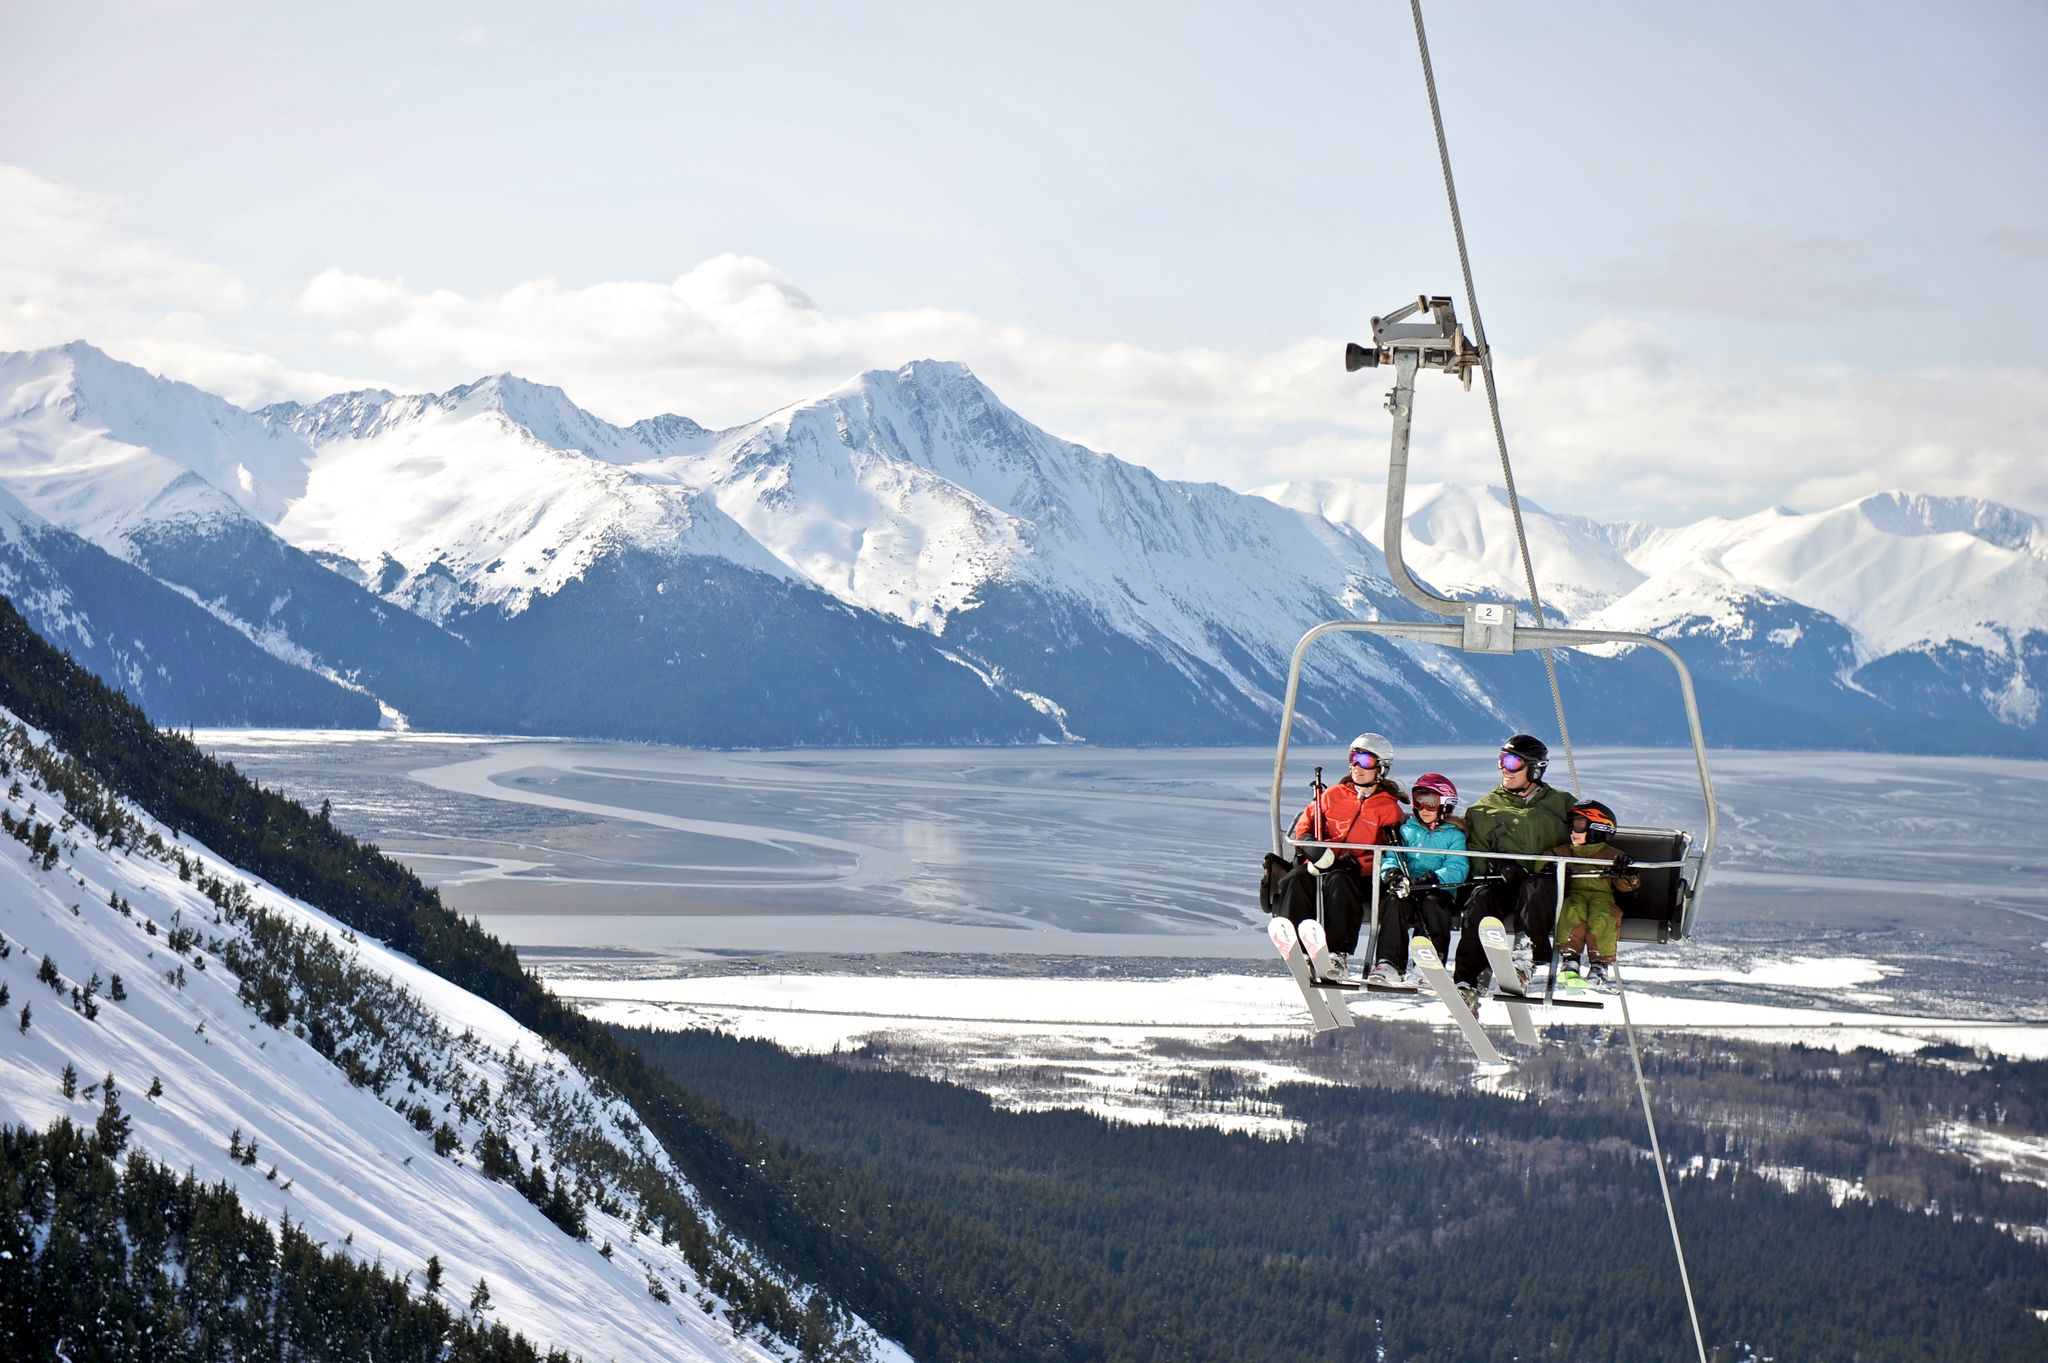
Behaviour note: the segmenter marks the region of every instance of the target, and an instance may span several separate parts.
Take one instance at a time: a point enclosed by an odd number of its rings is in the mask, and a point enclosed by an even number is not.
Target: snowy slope
[[[849,603],[936,630],[990,581],[1027,582],[1086,601],[1131,633],[1157,629],[1187,648],[1204,648],[1204,620],[1240,627],[1261,612],[1305,605],[1307,583],[1387,589],[1380,559],[1357,539],[1298,516],[1278,515],[1219,485],[1170,482],[1132,464],[1053,437],[1011,411],[963,365],[922,360],[895,371],[866,372],[830,394],[727,432],[702,453],[668,461],[664,470],[681,482],[713,489],[722,505],[784,561]]]
[[[0,484],[48,519],[124,557],[124,538],[139,524],[245,515],[269,523],[304,489],[308,451],[293,434],[189,385],[164,380],[111,358],[83,341],[41,351],[0,353]]]
[[[291,713],[316,726],[367,727],[379,722],[375,702],[295,662],[277,658],[277,640],[259,641],[245,625],[40,517],[0,486],[0,590],[42,635],[170,724],[252,723]]]
[[[2004,650],[2013,635],[2048,629],[2048,532],[2036,517],[1983,499],[1889,492],[1809,514],[1778,507],[1741,518],[1711,518],[1675,529],[1552,515],[1524,496],[1522,509],[1544,598],[1574,621],[1597,609],[1606,628],[1651,629],[1685,611],[1689,592],[1699,607],[1747,590],[1781,597],[1833,616],[1854,632],[1863,661],[1923,645],[1957,642]],[[1527,598],[1505,491],[1414,483],[1407,494],[1407,556],[1418,574],[1445,590]],[[1348,526],[1380,543],[1385,485],[1351,480],[1273,484],[1257,493]]]
[[[1812,514],[1776,509],[1733,520],[1716,518],[1649,536],[1630,557],[1645,573],[1653,575],[1689,567],[1718,571],[1733,580],[1759,586],[1833,615],[1852,627],[1865,660],[1932,643],[1957,642],[2003,651],[2014,635],[2048,629],[2048,539],[2039,520],[2007,507],[1977,499],[1886,493]]]
[[[1405,556],[1415,574],[1449,595],[1527,600],[1528,592],[1505,488],[1470,488],[1438,483],[1411,483],[1404,498]],[[1609,539],[1595,532],[1579,518],[1554,516],[1524,496],[1520,506],[1545,606],[1570,619],[1632,591],[1645,577]],[[1285,482],[1254,489],[1254,494],[1353,528],[1375,545],[1383,547],[1386,485],[1347,479]]]
[[[77,345],[0,357],[0,486],[36,514],[144,570],[273,654],[433,727],[654,738],[693,743],[1010,742],[1054,738],[1141,744],[1240,742],[1270,734],[1289,654],[1303,630],[1326,618],[1414,618],[1384,576],[1380,486],[1342,481],[1272,485],[1259,497],[1170,479],[1049,435],[1012,411],[961,365],[928,360],[860,375],[828,394],[723,432],[669,414],[621,428],[581,410],[562,391],[503,374],[437,394],[353,393],[251,413]],[[1522,508],[1551,618],[1668,634],[1718,686],[1716,741],[1774,743],[1809,725],[1808,742],[1978,748],[2008,733],[2039,735],[2048,687],[2048,538],[2037,519],[1993,503],[1892,493],[1811,515],[1781,511],[1669,529]],[[1310,653],[1302,706],[1309,733],[1398,726],[1463,738],[1545,723],[1541,688],[1512,666],[1348,635]],[[1417,484],[1408,496],[1408,558],[1421,577],[1451,594],[1526,595],[1503,492]],[[1621,737],[1658,732],[1632,680],[1608,687],[1589,673],[1583,685]],[[261,723],[304,722],[251,704]]]
[[[1793,713],[1768,717],[1749,705],[1729,708],[1738,742],[1781,743],[1801,713],[1820,726],[1807,741],[1872,741],[1901,746],[1997,744],[1998,731],[2038,734],[2048,688],[2048,533],[2035,516],[1979,499],[1891,492],[1810,514],[1782,509],[1668,529],[1547,514],[1524,498],[1523,509],[1544,598],[1568,623],[1689,640],[1693,667],[1713,674],[1775,706],[1790,701]],[[1449,589],[1525,598],[1504,491],[1419,486],[1410,493],[1408,555],[1419,574]],[[1378,535],[1384,487],[1339,481],[1271,486],[1264,494]]]
[[[133,1145],[161,1163],[234,1186],[246,1207],[274,1224],[287,1214],[317,1240],[423,1282],[427,1258],[437,1255],[446,1272],[442,1293],[459,1310],[479,1277],[489,1282],[492,1318],[542,1344],[563,1346],[588,1359],[764,1360],[777,1356],[760,1342],[736,1338],[717,1318],[679,1251],[635,1226],[636,1207],[625,1182],[612,1185],[617,1215],[587,1203],[588,1240],[567,1236],[510,1187],[477,1172],[476,1142],[485,1124],[505,1134],[523,1165],[530,1151],[579,1183],[590,1170],[628,1165],[676,1174],[627,1109],[504,1013],[230,866],[130,809],[132,837],[100,843],[68,819],[45,866],[24,838],[0,836],[0,929],[10,950],[0,967],[10,997],[8,1045],[0,1053],[0,1120],[41,1128],[62,1115],[90,1125],[99,1103],[61,1095],[57,1074],[69,1062],[90,1085],[113,1073],[134,1126]],[[355,1084],[291,1027],[273,1026],[242,1000],[229,958],[254,947],[249,924],[260,914],[271,931],[296,930],[386,1016],[407,1020],[401,1036],[429,1044],[384,1086]],[[10,790],[0,805],[12,821],[48,824],[63,811],[63,798],[42,785],[25,745],[42,740],[0,709]],[[460,1134],[463,1150],[449,1158],[398,1110],[420,1104]],[[96,1019],[73,1006],[71,989],[98,989]],[[370,1067],[392,1061],[389,1049],[346,1052]],[[54,991],[36,978],[46,957],[62,975]],[[253,1163],[230,1158],[230,1142],[258,1148]],[[610,1164],[592,1163],[591,1146],[608,1148]],[[23,1031],[13,1025],[24,1005],[34,1016]],[[189,947],[173,935],[196,929]],[[117,976],[127,998],[110,997]]]
[[[712,490],[720,506],[785,564],[850,605],[881,613],[956,641],[1003,674],[1017,672],[1020,660],[987,648],[988,632],[1042,629],[1070,641],[1091,630],[1162,659],[1195,688],[1221,688],[1217,703],[1270,715],[1284,661],[1304,628],[1326,618],[1411,614],[1385,579],[1383,558],[1363,539],[1340,526],[1214,485],[1167,481],[1136,465],[1057,439],[1015,414],[963,365],[922,360],[893,371],[866,372],[829,394],[723,433],[699,448],[639,466],[646,474]],[[1447,702],[1442,691],[1472,691],[1461,669],[1353,640],[1336,641],[1312,660],[1312,682],[1334,687],[1341,679],[1449,723],[1470,722],[1477,708]],[[1056,702],[1073,703],[1062,687],[1033,682]]]
[[[396,397],[380,390],[338,395],[311,406],[267,408],[264,414],[314,448],[303,494],[272,522],[280,535],[305,550],[350,560],[379,593],[434,621],[488,606],[516,615],[537,595],[553,596],[607,553],[629,546],[673,556],[692,554],[722,558],[772,576],[786,575],[780,564],[691,489],[656,485],[615,466],[649,454],[643,441],[574,407],[559,390],[501,375],[442,394]],[[674,433],[682,441],[698,428],[690,425]]]
[[[497,622],[463,623],[479,609],[512,618],[583,583],[624,548],[725,559],[747,571],[815,588],[858,612],[920,631],[1002,694],[1026,700],[1068,736],[1137,740],[1240,737],[1270,723],[1284,658],[1305,625],[1340,614],[1377,615],[1392,599],[1376,551],[1340,527],[1211,485],[1178,484],[1048,435],[1008,410],[962,366],[926,362],[861,376],[827,396],[718,434],[673,415],[618,429],[573,407],[560,392],[501,375],[439,395],[352,394],[262,414],[289,427],[315,451],[306,492],[276,524],[282,534],[396,603],[475,638],[517,644]],[[1350,639],[1314,659],[1311,713],[1342,685],[1456,726],[1488,712],[1457,665]],[[1167,728],[1147,730],[1144,715],[1172,714]],[[810,626],[795,619],[784,630],[797,641]]]

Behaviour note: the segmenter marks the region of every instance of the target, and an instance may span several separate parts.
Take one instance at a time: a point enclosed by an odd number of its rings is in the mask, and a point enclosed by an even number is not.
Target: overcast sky
[[[1193,3],[556,5],[32,4],[0,0],[0,349],[77,339],[249,404],[372,384],[416,391],[507,370],[550,383],[615,421],[675,410],[714,426],[749,419],[871,369],[926,356],[965,360],[1027,419],[1161,471],[1246,488],[1285,477],[1384,476],[1387,374],[1345,376],[1340,343],[1417,291],[1459,292],[1458,274],[1406,0],[1258,6]],[[1781,503],[1812,508],[1890,487],[1975,493],[2048,514],[2048,81],[2048,7],[2040,4],[1541,4],[1465,0],[1426,8],[1455,167],[1521,489],[1541,505],[1667,523]],[[1416,435],[1428,472],[1459,481],[1498,481],[1482,397],[1426,377]]]

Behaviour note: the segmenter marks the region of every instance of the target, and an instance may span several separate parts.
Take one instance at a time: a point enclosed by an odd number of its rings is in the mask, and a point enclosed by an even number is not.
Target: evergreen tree
[[[113,1076],[110,1072],[103,1082],[103,1106],[95,1127],[96,1136],[101,1152],[110,1159],[118,1156],[126,1145],[130,1134],[131,1120],[123,1114],[119,1104],[119,1093]]]

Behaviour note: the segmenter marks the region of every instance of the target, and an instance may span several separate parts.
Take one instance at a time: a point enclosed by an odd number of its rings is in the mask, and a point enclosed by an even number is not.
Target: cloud
[[[1975,495],[2037,511],[2048,506],[2048,475],[2040,467],[2041,432],[2048,429],[2048,372],[2020,367],[1976,369],[1936,366],[1882,373],[1844,364],[1790,364],[1682,356],[1669,336],[1639,323],[1608,320],[1500,372],[1506,416],[1523,490],[1553,509],[1611,510],[1667,522],[1782,503],[1811,508],[1890,488]],[[1432,443],[1460,468],[1475,469],[1491,460],[1491,435],[1470,412],[1464,413]]]
[[[15,166],[0,166],[0,288],[10,313],[58,317],[68,308],[141,306],[233,313],[249,306],[248,289],[228,270],[184,260],[166,246],[128,234],[121,225],[128,212],[119,199],[62,185]]]
[[[1167,352],[1122,340],[1055,335],[948,308],[835,311],[767,261],[744,255],[717,256],[669,280],[619,280],[575,286],[544,278],[469,294],[330,266],[285,299],[259,297],[231,273],[131,233],[121,203],[0,167],[0,349],[86,338],[119,356],[250,404],[373,384],[419,392],[506,370],[563,387],[575,401],[619,422],[671,410],[714,425],[734,424],[818,394],[859,372],[928,357],[965,361],[1020,413],[1055,433],[1175,476],[1249,487],[1286,478],[1384,477],[1389,426],[1383,402],[1392,371],[1344,373],[1342,337],[1309,337],[1257,354],[1196,347]],[[2048,462],[2038,457],[2048,422],[2048,371],[2020,366],[1877,371],[1845,364],[1783,364],[1691,351],[1678,335],[1633,320],[1602,320],[1531,355],[1499,362],[1504,415],[1521,491],[1548,508],[1669,523],[1781,503],[1815,507],[1890,488],[1975,494],[2039,513],[2048,509]],[[1501,473],[1482,393],[1426,373],[1418,390],[1413,461],[1419,478],[1498,484]]]
[[[1894,283],[1874,281],[1862,248],[1851,241],[1689,225],[1666,233],[1662,252],[1653,258],[1621,266],[1573,287],[1596,289],[1629,307],[1674,309],[1758,321],[1809,323],[1915,301]]]
[[[76,189],[15,166],[0,165],[0,349],[31,349],[85,339],[127,359],[242,402],[271,400],[281,396],[316,396],[341,382],[331,375],[291,370],[260,348],[222,336],[222,325],[261,327],[260,300],[232,270],[185,258],[169,245],[132,233],[127,225],[131,212],[119,197]]]
[[[1985,233],[1982,239],[1983,244],[2017,262],[2026,265],[2038,265],[2048,261],[2048,229],[2002,229]]]

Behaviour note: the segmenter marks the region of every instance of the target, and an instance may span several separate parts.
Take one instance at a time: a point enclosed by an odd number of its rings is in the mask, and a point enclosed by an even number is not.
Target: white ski
[[[1499,919],[1488,915],[1480,920],[1478,926],[1479,937],[1492,970],[1495,995],[1506,1006],[1516,1040],[1522,1045],[1536,1045],[1537,1037],[1529,1011],[1531,1000],[1524,989],[1519,987],[1519,976],[1515,969],[1505,928]]]
[[[1269,937],[1298,984],[1311,1017],[1316,1032],[1335,1030],[1342,1025],[1312,983],[1309,964],[1299,942],[1294,924],[1284,916],[1274,915],[1269,922]]]
[[[1298,925],[1298,936],[1311,968],[1313,981],[1326,1004],[1342,1026],[1354,1027],[1356,1023],[1342,994],[1357,986],[1333,979],[1332,964],[1327,946],[1326,931],[1320,922],[1309,918]]]
[[[1417,936],[1411,940],[1411,958],[1421,971],[1433,990],[1446,1007],[1480,1060],[1488,1064],[1506,1064],[1474,1017],[1464,1006],[1450,975],[1446,970],[1427,936]]]

